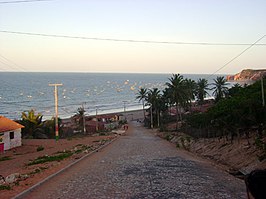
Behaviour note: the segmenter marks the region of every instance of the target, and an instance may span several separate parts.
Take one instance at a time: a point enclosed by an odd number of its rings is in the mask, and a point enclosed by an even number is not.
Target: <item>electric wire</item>
[[[6,66],[3,70],[4,71],[9,71],[6,67],[9,67],[9,70],[10,68],[12,72],[14,70],[15,72],[16,68],[9,64],[7,62],[0,59],[0,63],[1,63],[5,66]],[[1,57],[0,56],[0,58],[1,58]]]
[[[242,51],[237,55],[224,64],[223,66],[218,69],[206,78],[208,79],[212,76],[216,74],[218,72],[227,66],[231,63],[238,58],[247,51],[254,46],[265,37],[266,37],[266,35],[264,35],[248,47]]]
[[[17,70],[25,72],[28,71],[26,69],[20,66],[6,57],[1,54],[0,53],[0,58],[3,58],[1,59],[6,60],[4,61],[9,63],[5,63],[0,60],[0,62],[6,65],[15,70]]]
[[[7,72],[10,71],[6,68],[2,66],[0,66],[0,72]],[[8,65],[6,63],[1,60],[0,59],[0,64],[1,62],[4,66]]]
[[[22,35],[34,36],[51,37],[58,38],[77,39],[90,40],[105,41],[120,42],[137,43],[141,43],[160,44],[165,44],[184,45],[194,45],[213,46],[248,46],[252,45],[261,46],[266,46],[266,44],[260,44],[240,43],[221,43],[201,42],[190,42],[170,41],[161,41],[145,40],[125,39],[120,39],[104,38],[94,37],[76,36],[64,35],[52,34],[40,33],[24,32],[16,31],[0,30],[1,33],[13,34]]]
[[[15,1],[1,1],[0,4],[11,4],[24,3],[39,2],[52,1],[56,1],[54,0],[17,0]]]
[[[242,51],[237,55],[224,64],[224,65],[215,71],[215,72],[208,76],[208,78],[212,76],[227,66],[242,55],[247,51],[254,46],[262,46],[266,45],[266,44],[258,44],[258,42],[262,40],[266,35],[264,35],[252,44],[239,44],[219,43],[202,43],[194,42],[196,43],[188,42],[172,42],[158,41],[138,40],[126,40],[116,39],[96,38],[82,37],[74,36],[60,35],[56,35],[37,33],[22,32],[6,31],[1,31],[0,29],[0,32],[5,33],[19,34],[37,36],[53,37],[57,37],[75,39],[80,39],[101,40],[113,41],[126,42],[137,42],[147,43],[168,44],[179,44],[200,45],[242,45],[240,46],[246,45],[250,45]],[[64,112],[69,113],[66,109],[67,107],[75,105],[80,105],[75,103],[72,104],[62,105],[58,107],[64,111]],[[15,63],[1,55],[0,56],[0,57],[4,58],[7,61],[17,66]],[[33,106],[23,104],[19,104],[22,106],[31,108]],[[4,104],[15,105],[15,104],[6,102],[1,102]],[[44,108],[53,108],[50,106],[48,107],[41,107]],[[16,102],[16,105],[20,103]]]

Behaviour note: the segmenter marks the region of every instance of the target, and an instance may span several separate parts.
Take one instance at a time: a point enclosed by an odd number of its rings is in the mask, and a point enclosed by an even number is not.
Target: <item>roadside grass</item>
[[[11,186],[9,185],[0,185],[0,190],[11,190]]]
[[[41,145],[39,146],[38,146],[36,150],[37,150],[37,152],[45,150],[43,149],[45,148]]]
[[[33,175],[39,173],[44,170],[49,169],[46,167],[41,167],[37,168],[33,171],[27,174],[28,175]]]
[[[5,157],[1,157],[0,160],[1,161],[11,160],[12,158],[8,156],[3,156]]]
[[[74,148],[75,149],[69,150],[59,151],[57,152],[53,155],[47,155],[38,157],[34,160],[30,161],[27,165],[28,166],[39,164],[42,164],[47,162],[60,161],[65,159],[75,154],[78,154],[83,152],[87,150],[90,151],[95,149],[93,146],[81,144],[77,144]],[[97,142],[101,144],[102,145],[108,141],[108,140],[103,139],[101,140],[96,140],[92,142]],[[40,151],[44,149],[42,146],[38,146],[39,150],[37,151]]]
[[[29,166],[38,164],[47,163],[45,162],[59,161],[64,160],[64,159],[69,157],[73,155],[73,153],[69,151],[65,151],[67,152],[60,152],[59,155],[47,156],[49,155],[41,156],[39,157],[27,164]]]

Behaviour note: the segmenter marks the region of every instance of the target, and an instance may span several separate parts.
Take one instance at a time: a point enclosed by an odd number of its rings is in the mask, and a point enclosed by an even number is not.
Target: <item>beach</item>
[[[143,121],[144,119],[144,114],[142,109],[140,110],[134,110],[122,112],[112,113],[110,114],[117,114],[121,115],[120,119],[126,119],[128,121],[133,121],[138,120]]]

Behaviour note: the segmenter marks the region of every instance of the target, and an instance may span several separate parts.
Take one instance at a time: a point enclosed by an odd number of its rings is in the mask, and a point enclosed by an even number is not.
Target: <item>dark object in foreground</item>
[[[247,189],[248,198],[251,199],[251,198],[260,199],[265,199],[266,197],[266,170],[255,170],[246,176],[245,181]]]

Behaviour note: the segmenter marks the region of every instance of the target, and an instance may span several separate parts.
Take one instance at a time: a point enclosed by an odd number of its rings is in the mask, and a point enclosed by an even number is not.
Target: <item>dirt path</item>
[[[110,145],[75,165],[37,188],[30,193],[19,198],[98,198],[198,198],[246,198],[244,183],[240,180],[235,178],[224,172],[215,168],[204,161],[199,161],[195,158],[191,159],[181,151],[179,151],[170,143],[155,136],[137,123],[132,123],[126,136],[121,137]]]

